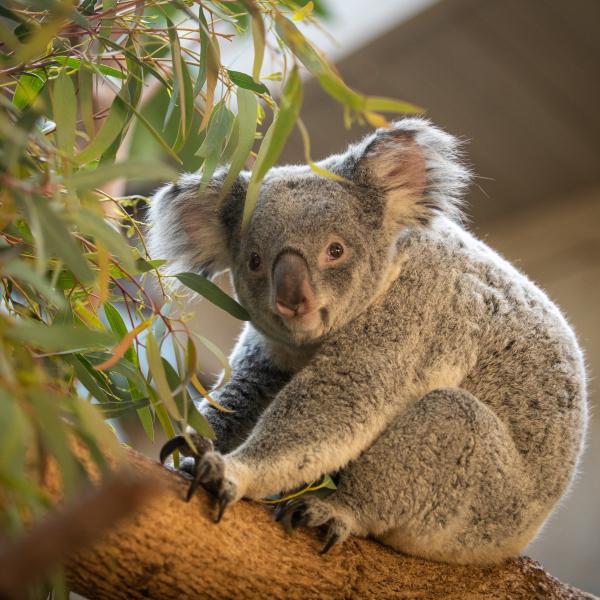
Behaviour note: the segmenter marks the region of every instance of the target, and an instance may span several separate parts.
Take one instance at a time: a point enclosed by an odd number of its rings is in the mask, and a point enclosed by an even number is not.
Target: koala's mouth
[[[280,316],[281,321],[285,326],[287,328],[291,330],[302,330],[309,331],[315,329],[321,325],[322,321],[320,309],[316,309],[307,313],[290,315],[286,317]]]
[[[288,331],[296,336],[300,336],[304,338],[315,338],[321,336],[327,328],[329,317],[329,312],[327,308],[321,307],[304,314],[296,314],[291,316],[285,317],[278,315],[278,319]]]

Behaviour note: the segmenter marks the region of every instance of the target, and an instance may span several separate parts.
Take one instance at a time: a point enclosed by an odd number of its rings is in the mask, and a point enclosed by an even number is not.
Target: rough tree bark
[[[183,475],[170,471],[132,451],[128,451],[128,459],[138,477],[161,481],[156,493],[133,517],[106,533],[100,542],[77,553],[69,562],[67,572],[72,589],[92,600],[138,599],[251,598],[407,598],[457,600],[488,599],[594,599],[591,595],[559,582],[533,560],[523,556],[495,567],[453,566],[430,562],[399,554],[373,541],[352,538],[323,557],[317,553],[323,543],[310,531],[299,529],[290,537],[272,520],[270,508],[243,501],[228,509],[221,523],[213,524],[206,495],[201,490],[190,503],[183,502],[188,482]],[[58,475],[51,473],[47,479],[48,490],[57,497],[61,496]]]

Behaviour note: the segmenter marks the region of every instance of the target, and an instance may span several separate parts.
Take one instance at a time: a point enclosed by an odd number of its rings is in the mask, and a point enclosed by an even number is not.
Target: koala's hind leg
[[[326,499],[314,501],[317,506],[304,506],[296,521],[318,525],[330,518],[336,529],[346,534],[372,535],[388,545],[407,553],[445,562],[470,563],[493,563],[518,553],[535,534],[548,510],[537,503],[522,457],[515,448],[507,428],[491,410],[469,393],[460,389],[439,389],[428,394],[410,406],[378,439],[371,447],[341,472],[337,491]]]

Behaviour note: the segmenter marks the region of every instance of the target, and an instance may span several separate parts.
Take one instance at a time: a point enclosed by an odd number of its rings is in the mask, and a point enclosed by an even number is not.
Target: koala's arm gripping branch
[[[242,501],[230,508],[223,521],[216,527],[209,518],[207,495],[202,491],[189,503],[183,502],[189,481],[185,478],[130,450],[125,451],[127,462],[141,478],[159,481],[161,492],[151,497],[131,519],[105,531],[92,545],[72,551],[67,567],[67,577],[72,590],[94,600],[173,600],[183,598],[285,598],[290,600],[311,598],[350,599],[426,597],[431,600],[502,599],[522,600],[539,597],[557,600],[594,600],[593,596],[560,583],[531,559],[519,558],[495,567],[451,566],[400,555],[372,541],[354,538],[324,557],[317,554],[322,542],[302,528],[287,537],[266,508]],[[61,496],[59,471],[51,464],[44,481],[47,490],[55,500]],[[0,588],[8,575],[0,559]],[[90,466],[90,461],[80,447],[78,451],[85,465]],[[61,543],[59,535],[45,543]]]
[[[272,400],[275,395],[288,380],[289,376],[273,368],[265,359],[250,351],[247,355],[235,360],[233,373],[230,380],[220,389],[212,393],[211,397],[227,410],[226,412],[218,409],[205,401],[200,410],[207,418],[216,433],[215,448],[223,453],[227,453],[241,444],[243,440],[247,437],[262,413]]]
[[[241,494],[251,498],[258,499],[317,480],[324,474],[336,471],[358,456],[387,426],[401,401],[393,392],[397,388],[394,375],[388,376],[384,373],[396,373],[393,369],[379,368],[388,358],[371,353],[370,367],[356,357],[321,357],[298,373],[279,393],[259,419],[249,438],[225,459],[235,471]]]

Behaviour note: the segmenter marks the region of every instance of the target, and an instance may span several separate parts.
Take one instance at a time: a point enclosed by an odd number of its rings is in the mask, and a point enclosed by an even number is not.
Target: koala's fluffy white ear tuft
[[[245,179],[241,175],[225,198],[220,198],[221,185],[226,175],[226,169],[217,172],[201,195],[200,190],[200,176],[195,174],[185,174],[174,184],[169,184],[158,191],[152,198],[148,215],[147,239],[150,256],[154,259],[164,259],[168,261],[162,270],[167,273],[196,272],[212,278],[230,267],[230,261],[228,243],[231,235],[222,217],[226,205],[236,201],[242,204],[245,193]]]
[[[366,147],[360,161],[361,168],[366,168],[368,177],[386,194],[386,221],[400,225],[420,224],[425,225],[437,214],[444,214],[456,220],[461,220],[461,206],[463,193],[470,180],[470,172],[461,162],[459,141],[452,136],[435,127],[424,119],[409,118],[395,122],[392,129],[381,129],[365,141]]]

